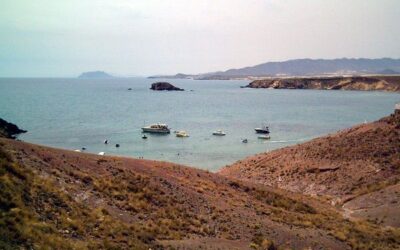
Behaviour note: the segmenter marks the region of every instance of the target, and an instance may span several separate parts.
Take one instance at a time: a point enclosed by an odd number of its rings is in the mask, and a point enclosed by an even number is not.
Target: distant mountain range
[[[84,72],[77,78],[113,78],[115,77],[103,71],[91,71],[89,72]]]
[[[156,76],[152,76],[149,78],[177,78],[175,79],[189,78],[202,80],[209,79],[233,79],[248,78],[271,77],[300,76],[315,76],[320,75],[324,76],[329,75],[351,75],[374,74],[382,74],[386,75],[391,74],[400,74],[400,59],[383,58],[379,59],[370,59],[360,58],[358,59],[346,58],[340,59],[300,59],[277,62],[269,62],[253,66],[236,69],[193,75],[182,74],[182,73],[171,76],[160,75]]]

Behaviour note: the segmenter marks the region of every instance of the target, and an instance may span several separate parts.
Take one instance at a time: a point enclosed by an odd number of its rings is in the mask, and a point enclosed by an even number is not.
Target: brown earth
[[[355,76],[353,77],[324,77],[302,78],[276,78],[257,80],[253,81],[245,87],[254,88],[263,88],[286,89],[314,89],[337,90],[362,90],[366,91],[373,90],[397,92],[400,91],[400,76],[373,76],[369,77],[361,76]]]
[[[216,173],[212,173],[171,163],[112,156],[102,156],[46,147],[0,137],[0,249],[150,249],[274,249],[278,247],[285,249],[400,249],[399,209],[400,175],[400,110],[394,114],[373,123],[361,125],[302,144],[250,157]]]
[[[398,184],[400,180],[400,112],[398,109],[393,115],[372,123],[360,125],[326,136],[315,139],[305,143],[249,157],[221,170],[220,174],[229,177],[266,185],[312,196],[318,196],[328,201],[333,205],[344,205],[344,214],[379,221],[387,225],[399,226],[398,217],[400,213],[400,201]]]
[[[0,248],[11,249],[15,247],[42,249],[48,247],[55,249],[146,249],[150,248],[183,249],[246,249],[250,248],[263,249],[274,246],[287,247],[294,249],[362,249],[369,248],[394,249],[400,247],[400,232],[395,229],[383,229],[378,225],[371,222],[347,220],[333,207],[317,199],[259,185],[232,180],[217,174],[169,163],[120,157],[102,156],[50,148],[8,139],[0,139],[0,186]]]

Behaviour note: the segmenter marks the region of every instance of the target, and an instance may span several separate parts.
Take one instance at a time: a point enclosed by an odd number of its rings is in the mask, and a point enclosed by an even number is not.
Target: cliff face
[[[389,77],[340,77],[318,78],[285,78],[271,79],[255,80],[245,87],[254,88],[263,88],[286,89],[314,89],[337,90],[371,90],[390,91],[394,92],[396,91],[400,91],[400,77],[393,76]]]

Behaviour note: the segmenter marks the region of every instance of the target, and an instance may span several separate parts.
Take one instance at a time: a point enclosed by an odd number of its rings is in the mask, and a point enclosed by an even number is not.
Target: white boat
[[[217,130],[212,133],[214,135],[220,136],[224,136],[227,134],[221,130]]]
[[[99,152],[98,155],[105,155],[105,152]]]
[[[262,135],[258,136],[259,139],[263,139],[266,140],[270,139],[270,136],[268,135]]]
[[[189,134],[185,131],[176,131],[176,137],[189,137]]]
[[[170,129],[169,129],[167,124],[164,124],[159,123],[155,124],[152,124],[148,126],[143,127],[142,130],[143,132],[148,133],[156,133],[165,134],[170,133]]]
[[[268,134],[270,133],[269,128],[268,126],[264,125],[263,125],[259,128],[255,128],[256,133]]]

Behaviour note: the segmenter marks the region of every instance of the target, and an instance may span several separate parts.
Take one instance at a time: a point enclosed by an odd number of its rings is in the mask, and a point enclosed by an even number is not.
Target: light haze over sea
[[[154,79],[136,78],[94,79],[52,78],[0,78],[0,117],[29,131],[18,138],[22,140],[60,148],[73,149],[87,148],[87,152],[96,153],[103,151],[109,155],[121,155],[168,161],[194,166],[215,171],[226,164],[230,164],[247,156],[298,143],[366,121],[372,121],[392,113],[395,103],[400,101],[399,93],[348,91],[244,89],[239,86],[246,85],[249,81],[215,81],[171,80],[170,82],[186,91],[166,92],[148,90]],[[172,133],[168,135],[149,135],[147,140],[141,139],[141,126],[158,122],[167,123],[173,130],[185,130],[190,134],[190,138],[178,138]],[[270,124],[271,140],[267,141],[259,140],[253,130],[264,122]],[[228,134],[224,137],[212,136],[212,131],[222,129]],[[246,145],[240,141],[246,137],[249,141]],[[102,144],[105,139],[109,139],[110,145]],[[118,143],[120,148],[114,147]]]

